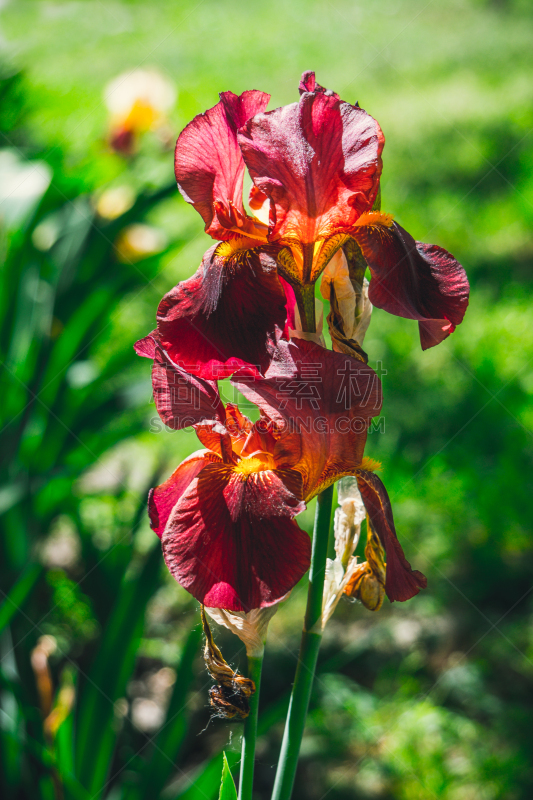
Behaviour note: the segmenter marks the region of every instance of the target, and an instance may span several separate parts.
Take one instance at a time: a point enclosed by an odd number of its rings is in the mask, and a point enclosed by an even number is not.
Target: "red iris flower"
[[[437,344],[449,335],[462,320],[468,303],[469,284],[463,267],[443,248],[417,242],[388,215],[373,210],[378,193],[384,137],[378,123],[357,105],[352,106],[316,83],[314,73],[309,71],[302,76],[299,102],[270,112],[256,114],[239,130],[238,141],[255,185],[271,202],[269,240],[286,246],[277,257],[287,279],[296,286],[314,283],[334,253],[351,237],[361,249],[371,271],[369,298],[374,305],[396,315],[419,320],[421,343],[424,349]]]
[[[271,219],[269,239],[288,246],[291,252],[285,266],[292,282],[300,285],[313,284],[344,239],[346,233],[363,213],[371,209],[377,197],[382,166],[381,153],[385,142],[379,124],[361,108],[342,101],[336,93],[325,89],[317,83],[313,72],[305,72],[300,83],[300,101],[266,113],[256,113],[239,131],[238,140],[255,187],[271,200]]]
[[[407,600],[426,584],[423,575],[411,569],[397,540],[386,490],[378,477],[364,467],[363,454],[369,422],[381,409],[381,389],[378,376],[365,364],[305,341],[278,342],[264,378],[248,366],[238,370],[232,379],[244,395],[259,406],[261,417],[253,424],[233,405],[223,406],[214,382],[190,375],[179,367],[154,337],[146,337],[139,349],[154,360],[152,380],[157,408],[164,422],[175,430],[192,424],[205,448],[186,459],[166,482],[150,492],[149,509],[152,527],[161,538],[165,561],[176,580],[206,606],[247,611],[277,602],[295,585],[309,567],[310,540],[293,518],[305,508],[305,502],[343,475],[356,474],[371,520],[387,552],[387,592],[390,599]]]

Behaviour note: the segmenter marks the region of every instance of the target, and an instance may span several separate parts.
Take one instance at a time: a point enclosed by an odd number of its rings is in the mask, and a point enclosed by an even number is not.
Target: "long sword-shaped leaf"
[[[135,797],[139,800],[156,800],[175,769],[174,765],[187,732],[188,726],[188,719],[187,698],[194,676],[193,665],[200,645],[202,632],[201,626],[196,625],[189,634],[180,660],[173,692],[167,713],[166,721],[159,732],[154,742],[154,746],[144,769],[139,790],[135,790]]]
[[[237,800],[237,794],[235,784],[233,779],[225,752],[223,754],[223,764],[221,786],[219,796],[219,800]]]
[[[146,606],[156,588],[161,559],[159,548],[155,547],[149,555],[141,572],[136,578],[126,578],[117,589],[117,601],[103,636],[100,648],[85,685],[80,704],[76,748],[76,760],[77,774],[81,783],[87,788],[94,800],[102,795],[107,788],[108,774],[115,748],[117,735],[113,725],[114,711],[114,702],[125,694],[127,684],[132,674],[143,631]]]
[[[0,634],[23,605],[34,587],[42,571],[41,565],[33,564],[27,568],[8,594],[2,593],[3,597],[3,601],[0,607]]]

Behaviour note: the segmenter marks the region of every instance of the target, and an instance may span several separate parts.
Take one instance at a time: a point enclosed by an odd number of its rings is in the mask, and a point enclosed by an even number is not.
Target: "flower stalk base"
[[[239,800],[251,800],[252,796],[254,771],[255,752],[257,733],[257,726],[260,686],[263,661],[263,657],[248,657],[248,678],[255,683],[255,691],[249,701],[249,714],[245,720],[243,733],[241,766],[239,782]]]

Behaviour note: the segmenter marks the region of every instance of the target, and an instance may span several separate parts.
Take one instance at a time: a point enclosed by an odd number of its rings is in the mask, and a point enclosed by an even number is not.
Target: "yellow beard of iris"
[[[264,242],[247,236],[240,236],[220,243],[216,248],[215,255],[225,260],[251,249],[258,247],[264,244]]]
[[[241,460],[234,468],[235,472],[243,476],[247,476],[251,474],[268,470],[272,470],[276,468],[274,460],[268,453],[261,453],[263,454],[248,457]]]

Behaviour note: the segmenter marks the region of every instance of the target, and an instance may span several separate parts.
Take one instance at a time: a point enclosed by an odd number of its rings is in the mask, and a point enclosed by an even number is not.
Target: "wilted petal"
[[[148,499],[148,508],[151,527],[161,539],[161,537],[171,512],[185,491],[206,465],[215,461],[220,461],[220,458],[213,453],[206,450],[202,450],[194,453],[182,462],[172,475],[162,484],[150,491]]]
[[[416,595],[421,588],[426,588],[427,580],[421,572],[412,569],[404,554],[396,534],[391,506],[386,489],[377,475],[366,470],[357,470],[357,476],[359,488],[372,526],[377,533],[386,553],[387,558],[385,591],[391,602],[395,600],[405,601]]]
[[[217,717],[228,719],[240,718],[245,719],[250,713],[249,698],[257,691],[254,681],[241,675],[238,671],[231,668],[214,640],[206,615],[206,609],[202,605],[201,610],[202,627],[205,635],[204,662],[209,673],[217,685],[209,688],[209,702]]]
[[[247,611],[277,602],[296,584],[308,568],[310,557],[310,540],[293,519],[305,506],[291,494],[274,471],[269,470],[243,475],[228,467],[214,464],[205,467],[174,508],[162,538],[164,558],[170,571],[177,581],[205,606],[233,611]]]
[[[179,189],[185,200],[193,205],[203,218],[206,232],[217,239],[226,239],[228,234],[227,217],[234,211],[241,220],[246,218],[242,200],[244,163],[236,138],[237,130],[255,114],[264,110],[271,96],[259,91],[252,90],[243,92],[239,97],[231,92],[221,93],[219,102],[212,108],[194,118],[181,133],[177,141],[175,155],[175,173]],[[219,220],[219,213],[224,217],[224,221]]]
[[[253,365],[257,371],[264,371],[269,365],[275,340],[281,333],[286,323],[285,294],[277,276],[274,248],[238,249],[238,242],[228,242],[208,250],[198,271],[189,279],[179,284],[164,297],[158,308],[158,330],[161,343],[173,361],[183,366],[187,371],[204,378],[217,380],[226,377],[243,365]]]
[[[371,214],[362,218],[353,230],[353,235],[361,248],[372,275],[369,291],[369,297],[372,304],[393,314],[407,318],[419,320],[420,337],[423,350],[436,345],[448,336],[462,320],[468,305],[469,283],[464,269],[452,255],[438,246],[416,242],[411,235],[391,219],[385,225],[381,220],[385,215]]]
[[[381,384],[375,372],[365,364],[343,355],[326,350],[318,345],[300,339],[289,342],[279,341],[273,361],[264,378],[255,378],[250,370],[239,370],[232,379],[244,396],[256,404],[276,425],[279,432],[275,455],[276,462],[301,471],[304,477],[304,498],[309,499],[342,475],[352,474],[361,463],[370,419],[380,413],[381,405]]]
[[[365,549],[365,554],[367,561],[360,565],[353,563],[343,591],[349,596],[360,600],[365,607],[372,611],[380,610],[386,591],[386,575],[385,554],[378,536],[369,523],[367,531],[367,543]]]
[[[315,83],[311,73],[304,73],[301,87],[305,89],[298,103],[255,115],[239,130],[238,139],[245,160],[256,187],[271,199],[275,219],[270,234],[271,241],[280,240],[292,246],[294,256],[298,261],[291,277],[294,282],[307,283],[314,281],[333,252],[320,253],[326,239],[354,224],[360,214],[371,208],[378,191],[384,138],[377,122],[360,108],[341,101],[337,95],[326,91]]]

